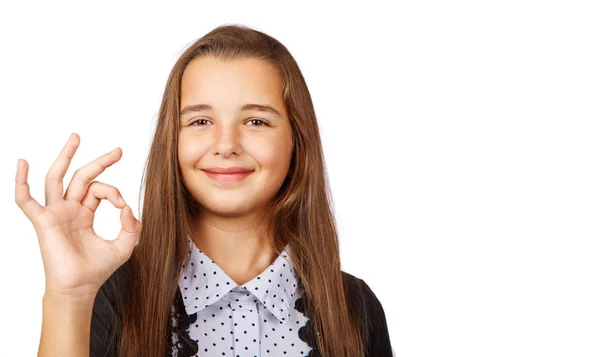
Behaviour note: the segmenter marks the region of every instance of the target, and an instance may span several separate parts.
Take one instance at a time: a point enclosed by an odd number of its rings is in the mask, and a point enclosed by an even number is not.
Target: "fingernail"
[[[17,162],[17,170],[19,170],[20,164],[20,159],[18,159]]]

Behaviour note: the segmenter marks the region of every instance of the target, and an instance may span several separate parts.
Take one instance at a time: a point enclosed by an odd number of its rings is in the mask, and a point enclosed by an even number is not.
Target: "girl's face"
[[[235,216],[250,213],[259,213],[277,192],[287,175],[292,154],[292,133],[285,106],[278,72],[268,62],[256,59],[238,59],[224,62],[212,57],[194,59],[185,69],[181,82],[180,125],[178,151],[179,163],[186,187],[206,211],[223,216]],[[229,168],[233,167],[243,168],[252,171],[247,175],[215,175],[205,171],[215,168]],[[244,177],[237,180],[235,176]]]

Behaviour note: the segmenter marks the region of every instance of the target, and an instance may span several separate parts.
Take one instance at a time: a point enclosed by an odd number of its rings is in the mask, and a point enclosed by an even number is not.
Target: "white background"
[[[2,120],[0,126],[0,185],[2,240],[0,251],[0,355],[5,356],[35,356],[41,329],[44,272],[35,231],[14,202],[14,178],[18,157],[29,161],[31,194],[43,204],[44,175],[72,131],[81,135],[81,145],[67,174],[65,185],[77,168],[120,145],[124,157],[98,178],[119,188],[137,215],[141,176],[167,75],[183,49],[221,23],[243,24],[268,33],[286,45],[299,64],[308,83],[320,125],[341,240],[343,269],[367,282],[383,304],[396,356],[600,356],[600,64],[600,11],[593,1],[519,1],[456,1],[368,2],[360,4],[297,1],[291,5],[273,2],[165,2],[159,6],[132,2],[92,3],[23,2],[0,5],[0,95]],[[95,226],[99,234],[113,240],[119,229],[118,211],[106,202],[101,205]]]

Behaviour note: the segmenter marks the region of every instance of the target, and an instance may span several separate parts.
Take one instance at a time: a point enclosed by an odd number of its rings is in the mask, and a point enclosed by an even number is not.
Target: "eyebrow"
[[[278,110],[273,107],[268,105],[254,104],[246,104],[240,109],[243,111],[253,110],[258,111],[265,112],[273,114],[277,116],[281,116],[281,114]],[[180,112],[180,117],[188,113],[193,112],[207,111],[211,111],[214,109],[210,105],[206,104],[196,104],[192,105],[189,105],[183,108]]]

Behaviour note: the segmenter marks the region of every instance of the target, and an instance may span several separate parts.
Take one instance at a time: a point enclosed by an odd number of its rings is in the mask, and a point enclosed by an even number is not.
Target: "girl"
[[[35,226],[41,248],[46,278],[46,288],[39,356],[269,356],[392,356],[384,311],[378,299],[364,281],[341,270],[338,242],[317,122],[309,91],[298,66],[286,47],[270,36],[247,27],[230,25],[217,27],[188,48],[178,59],[168,78],[144,175],[142,222],[138,221],[115,187],[93,180],[122,157],[118,148],[77,170],[64,194],[62,181],[80,141],[78,135],[72,135],[46,176],[46,207],[39,205],[29,194],[27,161],[20,160],[16,178],[16,201]],[[122,229],[116,241],[107,241],[95,235],[92,226],[95,210],[104,198],[121,210]]]

